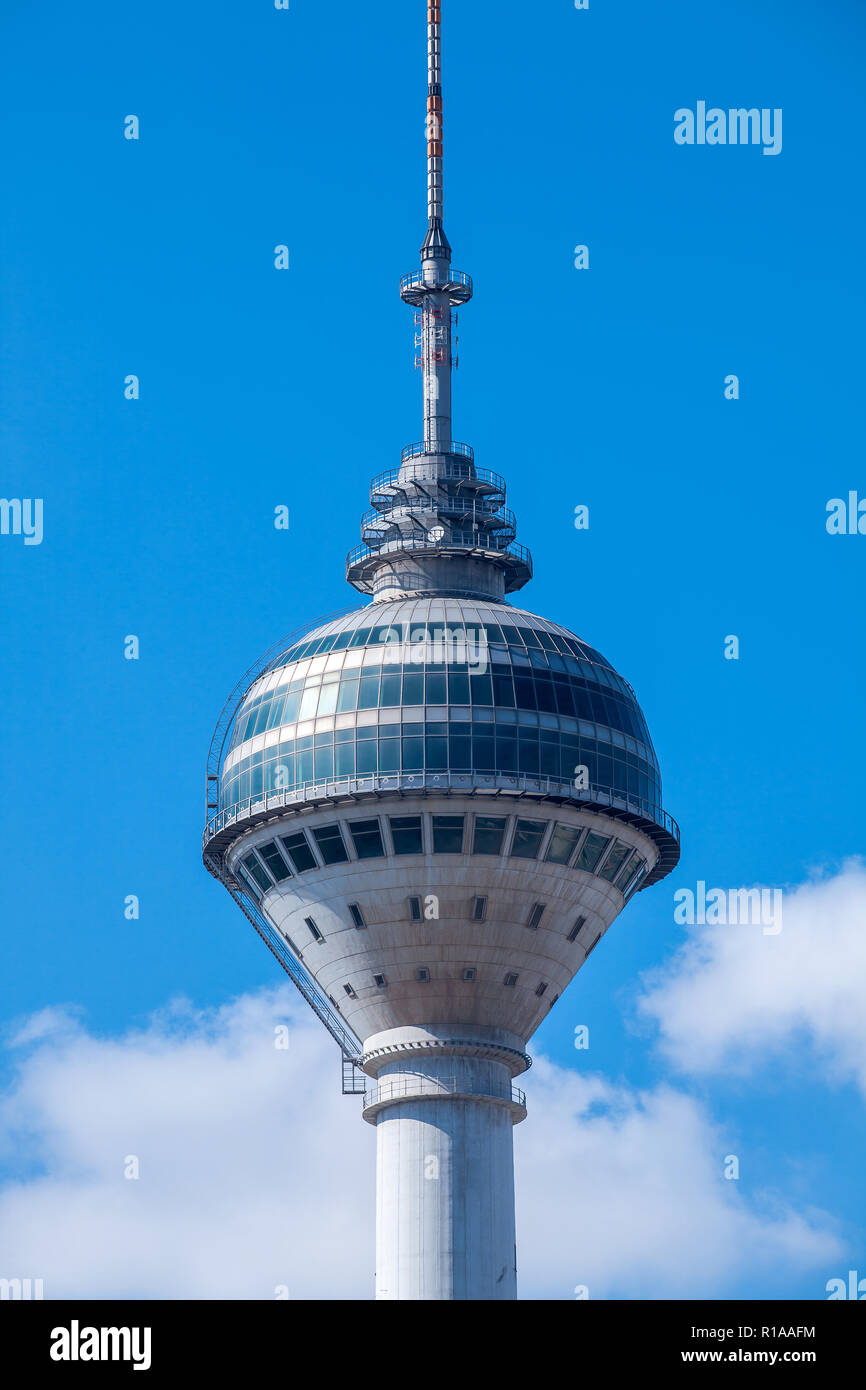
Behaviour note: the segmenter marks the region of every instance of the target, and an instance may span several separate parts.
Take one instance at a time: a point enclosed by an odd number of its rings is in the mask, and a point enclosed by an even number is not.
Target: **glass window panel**
[[[263,891],[268,889],[273,886],[272,881],[265,870],[252,853],[245,855],[242,861],[248,872]]]
[[[321,695],[317,712],[319,716],[335,713],[339,686],[337,682],[332,682],[322,686]]]
[[[256,733],[262,732],[265,728],[269,711],[269,702],[265,702],[259,706],[256,715],[255,724],[250,726],[248,732],[248,736],[252,736]]]
[[[621,891],[622,891],[633,874],[638,860],[637,852],[634,851],[626,857],[618,874],[614,882],[614,886]]]
[[[335,751],[336,765],[336,776],[353,776],[355,772],[355,747],[353,743],[337,744]]]
[[[357,775],[369,774],[377,771],[378,764],[377,751],[377,741],[373,740],[359,741],[357,745]]]
[[[378,705],[379,691],[379,673],[374,676],[363,676],[360,681],[359,691],[358,708],[363,709],[373,708]]]
[[[424,770],[424,740],[420,737],[403,737],[402,744],[403,772],[412,772]]]
[[[491,676],[486,673],[482,675],[470,674],[470,685],[473,704],[489,706],[493,704],[492,685]]]
[[[315,715],[317,705],[320,693],[320,685],[311,686],[305,687],[301,701],[298,718],[302,721],[310,718]]]
[[[290,877],[291,873],[275,842],[270,842],[266,844],[258,846],[258,850],[261,857],[265,862],[273,877],[278,883]]]
[[[537,732],[531,741],[521,737],[519,744],[519,771],[530,775],[539,773],[539,752],[537,736]]]
[[[534,648],[540,648],[540,643],[534,631],[528,628],[521,628],[521,635],[527,647]]]
[[[426,742],[426,765],[428,770],[437,771],[447,770],[448,764],[448,743],[445,737],[427,737]]]
[[[434,853],[462,853],[464,816],[443,816],[433,815],[433,845]]]
[[[396,854],[402,855],[423,853],[422,830],[421,817],[417,816],[389,817],[392,837]]]
[[[496,768],[495,746],[493,737],[476,735],[473,739],[473,768],[478,771],[485,771],[494,772]]]
[[[365,645],[372,629],[368,628],[361,628],[354,632],[349,643],[350,647],[355,648]]]
[[[334,761],[333,746],[317,748],[315,756],[315,775],[317,780],[328,779],[332,778],[334,771]]]
[[[426,678],[426,703],[431,704],[445,704],[447,699],[446,677],[444,673],[428,674]]]
[[[283,723],[293,723],[297,721],[302,691],[297,689],[296,691],[290,691],[286,698],[285,706],[283,714]]]
[[[263,769],[261,763],[252,768],[251,777],[251,796],[261,795],[263,791]]]
[[[493,685],[494,703],[500,707],[514,707],[514,694],[512,678],[510,672],[506,674],[495,671],[493,675]]]
[[[384,772],[398,772],[400,768],[400,740],[396,738],[388,738],[379,740],[379,771]]]
[[[533,680],[529,675],[515,674],[514,681],[517,707],[534,711],[537,707]]]
[[[620,841],[616,841],[608,856],[604,865],[599,872],[600,876],[606,880],[612,882],[630,851],[630,846]]]
[[[238,865],[237,870],[237,874],[247,889],[255,900],[259,901],[262,895],[261,891],[255,882],[242,866]]]
[[[283,846],[287,853],[290,862],[298,874],[318,867],[317,862],[302,831],[290,835],[281,838]]]
[[[282,715],[285,704],[285,692],[275,695],[271,705],[266,727],[270,729],[280,724],[282,719]]]
[[[580,850],[575,863],[573,867],[589,872],[593,872],[602,854],[610,841],[609,837],[602,836],[594,832],[590,832]]]
[[[349,828],[357,855],[359,860],[384,857],[385,852],[378,820],[374,818],[360,821],[349,822]]]
[[[524,644],[519,629],[514,626],[502,624],[502,631],[506,642],[510,645],[514,645],[522,648]]]
[[[471,753],[471,739],[464,735],[456,735],[452,734],[449,738],[449,765],[452,770],[467,771],[472,768]]]
[[[557,864],[567,864],[582,833],[582,829],[556,824],[546,855],[546,860]]]
[[[403,681],[403,695],[402,704],[407,705],[422,705],[424,701],[423,691],[424,679],[423,674],[418,672],[404,674]]]
[[[537,857],[546,827],[546,822],[522,819],[518,819],[511,851],[511,857],[533,859]]]
[[[313,833],[324,863],[329,865],[348,861],[349,857],[345,847],[339,825],[335,823],[322,827],[314,828]]]
[[[506,817],[476,816],[474,827],[473,854],[481,854],[500,855],[507,821]]]
[[[382,681],[380,702],[381,706],[390,707],[401,705],[401,677],[397,674],[383,675]]]
[[[556,645],[551,635],[547,632],[543,630],[538,630],[537,635],[542,646],[545,650],[552,651],[556,651]]]
[[[448,676],[448,695],[451,703],[469,705],[469,681],[468,674],[464,672],[457,672],[451,671]]]
[[[351,639],[353,634],[349,631],[338,634],[333,649],[335,651],[339,651],[347,648]]]

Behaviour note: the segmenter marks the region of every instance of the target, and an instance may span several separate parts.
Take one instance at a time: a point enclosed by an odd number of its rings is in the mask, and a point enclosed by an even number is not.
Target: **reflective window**
[[[262,891],[256,883],[243,867],[239,864],[236,870],[237,875],[247,890],[257,902],[261,899]]]
[[[389,817],[390,827],[396,855],[423,854],[422,825],[420,816]]]
[[[278,883],[290,877],[291,873],[275,842],[272,841],[257,847],[259,854],[266,864],[273,877]]]
[[[519,819],[516,824],[513,842],[510,853],[511,857],[533,859],[537,857],[547,825],[546,821],[524,820]]]
[[[330,865],[347,861],[349,857],[345,847],[339,825],[337,823],[313,829],[313,834],[323,861],[326,865]]]
[[[577,859],[573,867],[582,869],[588,872],[593,872],[604,850],[610,842],[609,838],[598,834],[590,831],[578,854]]]
[[[600,876],[608,881],[613,882],[631,849],[629,845],[617,840],[614,844],[604,864],[598,872]]]
[[[250,853],[244,857],[242,862],[250,875],[262,891],[269,889],[273,884],[270,878],[254,854]]]
[[[539,926],[545,910],[545,904],[536,902],[532,908],[526,925],[532,930],[536,930]]]
[[[434,815],[432,819],[433,823],[433,849],[435,853],[461,853],[463,845],[463,835],[464,817],[451,815],[445,816]]]
[[[623,891],[625,886],[633,875],[637,866],[638,858],[636,851],[628,855],[614,881],[614,885],[619,891]]]
[[[507,821],[506,817],[476,816],[474,824],[473,854],[481,854],[500,855]]]
[[[385,852],[378,819],[365,820],[349,822],[349,828],[358,859],[362,860],[380,857],[384,857]]]
[[[319,929],[314,919],[311,917],[305,917],[304,921],[311,935],[315,941],[320,942],[324,940],[323,935]]]
[[[550,862],[567,865],[583,832],[581,827],[573,827],[556,824],[546,855],[546,860]]]
[[[316,860],[303,833],[299,832],[282,838],[282,844],[288,855],[290,862],[298,874],[318,867]]]
[[[581,915],[576,918],[572,927],[567,936],[567,940],[572,943],[575,941],[586,921],[585,916]]]

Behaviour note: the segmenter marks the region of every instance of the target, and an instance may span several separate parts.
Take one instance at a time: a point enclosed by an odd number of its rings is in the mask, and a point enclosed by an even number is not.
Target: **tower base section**
[[[377,1085],[367,1093],[364,1116],[377,1127],[377,1298],[385,1300],[512,1300],[516,1298],[515,1208],[512,1127],[527,1114],[522,1093],[512,1086],[512,1076],[526,1064],[516,1039],[492,1029],[472,1029],[479,1036],[466,1038],[466,1028],[398,1029],[369,1040],[364,1069],[376,1075]]]

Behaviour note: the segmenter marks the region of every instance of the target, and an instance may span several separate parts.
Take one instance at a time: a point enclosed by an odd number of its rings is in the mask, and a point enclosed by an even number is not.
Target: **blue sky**
[[[678,960],[689,933],[673,921],[673,890],[696,883],[786,886],[836,874],[863,849],[865,536],[828,536],[826,502],[866,486],[863,458],[863,9],[853,0],[739,0],[720,7],[551,0],[542,7],[449,2],[445,14],[446,222],[456,266],[474,275],[477,297],[461,315],[454,434],[474,444],[478,463],[502,472],[537,574],[520,601],[579,633],[609,657],[637,689],[662,764],[666,806],[682,825],[683,859],[670,880],[637,898],[533,1041],[555,1065],[640,1091],[670,1084],[704,1108],[743,1163],[738,1199],[830,1213],[843,1266],[866,1270],[862,1156],[866,1124],[857,1071],[794,995],[771,1062],[757,1045],[740,1068],[690,1068],[663,1048],[641,1009],[645,974]],[[0,109],[5,184],[2,272],[2,496],[44,498],[44,543],[0,536],[5,964],[0,1017],[10,1022],[59,1005],[82,1009],[94,1037],[123,1036],[177,994],[211,1009],[276,982],[273,962],[199,861],[204,772],[210,733],[230,688],[260,653],[299,624],[353,603],[342,572],[374,474],[393,466],[421,423],[410,314],[396,293],[399,274],[414,268],[424,227],[424,5],[389,0],[372,7],[317,3],[120,7],[95,0],[83,14],[58,3],[6,7]],[[676,146],[673,111],[697,104],[783,108],[784,150]],[[819,1296],[836,1267],[736,1271],[723,1286],[731,1296]],[[838,1002],[864,962],[855,948],[826,1003]],[[856,872],[845,911],[866,916]],[[592,1030],[588,1054],[571,1046],[576,1023]],[[140,636],[141,660],[123,660],[125,634]],[[573,269],[575,244],[590,246],[590,271]],[[127,373],[141,377],[141,400],[123,399]],[[141,921],[123,919],[128,893],[141,897]],[[273,269],[276,244],[290,246],[291,270]],[[140,141],[122,138],[127,114],[141,117]],[[273,530],[273,508],[290,507],[290,531]],[[727,634],[740,637],[740,661],[722,659]],[[573,529],[576,504],[590,506],[590,530]],[[723,399],[727,374],[739,375],[740,400]],[[41,1170],[38,1145],[12,1171]],[[744,983],[716,959],[718,985]],[[640,1296],[623,1272],[608,1288]]]

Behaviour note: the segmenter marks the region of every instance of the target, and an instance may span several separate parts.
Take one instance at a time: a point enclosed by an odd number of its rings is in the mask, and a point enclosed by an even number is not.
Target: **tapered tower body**
[[[501,474],[476,465],[472,448],[451,438],[452,318],[472,296],[472,280],[453,269],[444,224],[440,3],[430,0],[428,11],[428,225],[419,270],[402,278],[401,296],[413,309],[423,385],[423,439],[403,449],[400,467],[374,478],[360,544],[347,558],[347,580],[371,602],[304,628],[269,652],[237,685],[217,725],[209,761],[204,863],[227,888],[336,1040],[343,1053],[344,1090],[363,1090],[363,1115],[377,1129],[377,1296],[386,1299],[514,1299],[516,1276],[512,1127],[527,1114],[516,1079],[530,1064],[527,1042],[632,895],[668,874],[679,857],[678,827],[662,808],[660,772],[649,733],[631,686],[583,638],[508,601],[532,576],[532,558],[517,542]]]

